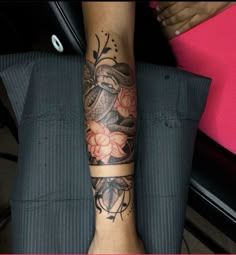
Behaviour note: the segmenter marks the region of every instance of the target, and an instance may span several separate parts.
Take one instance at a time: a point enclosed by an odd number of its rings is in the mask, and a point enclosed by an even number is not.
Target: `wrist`
[[[123,224],[125,225],[119,224],[121,225],[118,224],[111,226],[102,226],[96,225],[95,228],[95,236],[99,239],[105,238],[108,239],[120,239],[118,240],[127,239],[128,236],[129,237],[138,238],[137,232],[136,229],[135,224]]]
[[[109,222],[102,220],[105,218],[103,217],[101,221],[96,218],[95,231],[95,233],[98,237],[102,235],[102,236],[106,236],[108,239],[111,235],[111,234],[117,238],[119,238],[124,235],[127,236],[134,235],[136,232],[136,228],[134,219],[134,215],[130,215],[128,220],[127,218],[126,221],[122,221],[118,219],[115,219],[117,220],[113,222]]]

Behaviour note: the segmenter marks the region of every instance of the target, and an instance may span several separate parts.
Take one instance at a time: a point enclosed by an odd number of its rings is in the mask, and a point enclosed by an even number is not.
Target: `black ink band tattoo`
[[[109,32],[102,35],[106,37],[104,46],[101,48],[101,42],[97,34],[98,49],[93,51],[94,63],[87,60],[84,66],[84,101],[85,115],[87,127],[86,132],[86,139],[88,146],[89,161],[91,165],[118,164],[132,162],[134,157],[134,143],[135,138],[137,113],[136,108],[136,101],[135,78],[133,70],[125,63],[117,63],[116,56],[108,58],[107,54],[113,51],[118,52],[117,46],[114,41],[114,39],[110,40]],[[107,64],[107,60],[112,61],[111,65]],[[106,60],[106,64],[101,63]]]
[[[106,212],[108,214],[106,218],[114,222],[118,214],[123,221],[122,215],[126,211],[128,215],[132,208],[132,203],[133,199],[132,198],[133,185],[134,179],[132,174],[128,176],[114,177],[92,177],[92,184],[94,191],[94,197],[95,205],[99,213]]]

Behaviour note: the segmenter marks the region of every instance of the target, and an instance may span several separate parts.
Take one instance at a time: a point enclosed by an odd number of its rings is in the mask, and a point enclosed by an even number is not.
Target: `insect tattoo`
[[[127,215],[131,211],[132,207],[132,201],[133,179],[133,175],[128,176],[110,177],[92,177],[92,184],[94,191],[94,197],[95,205],[100,214],[102,211],[107,212],[107,219],[112,220],[113,223],[118,215],[119,216],[123,221],[123,213],[128,210]]]

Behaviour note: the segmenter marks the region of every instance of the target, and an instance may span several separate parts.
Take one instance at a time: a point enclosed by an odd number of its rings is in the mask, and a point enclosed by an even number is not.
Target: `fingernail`
[[[180,33],[181,32],[177,30],[175,33],[175,35],[179,35]]]
[[[157,16],[158,23],[159,22],[163,21],[162,20],[160,16]]]
[[[166,26],[166,22],[165,19],[162,23],[163,26]]]
[[[160,12],[158,11],[160,11],[160,7],[158,5],[156,8],[156,11]]]

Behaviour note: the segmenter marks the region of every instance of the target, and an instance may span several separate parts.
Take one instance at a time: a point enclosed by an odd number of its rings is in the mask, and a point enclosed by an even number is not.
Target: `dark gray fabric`
[[[84,138],[84,126],[82,96],[82,69],[83,59],[78,56],[69,56],[34,53],[0,56],[1,75],[17,117],[19,129],[19,157],[14,188],[11,198],[14,253],[86,253],[93,234],[94,222],[94,211]],[[204,108],[210,80],[202,77],[173,68],[142,63],[137,63],[138,107],[139,111],[136,165],[136,214],[138,230],[148,253],[180,253],[182,238],[184,218],[195,136],[199,120]]]

